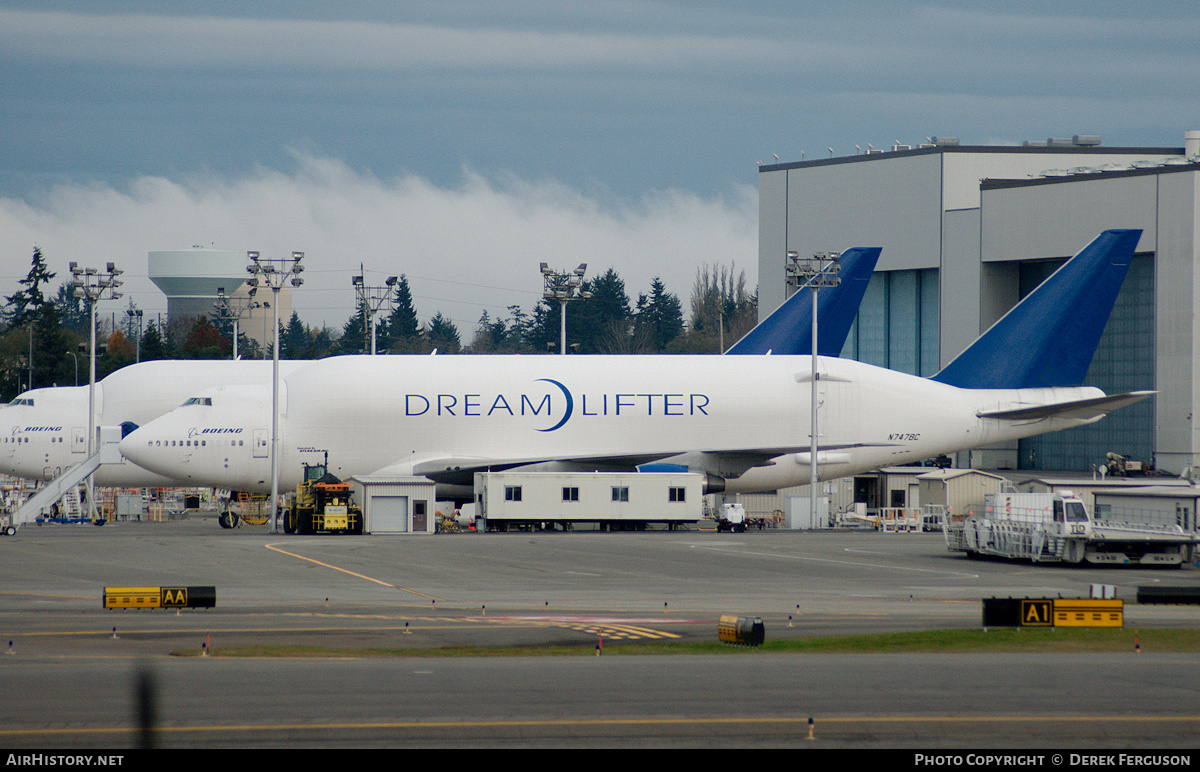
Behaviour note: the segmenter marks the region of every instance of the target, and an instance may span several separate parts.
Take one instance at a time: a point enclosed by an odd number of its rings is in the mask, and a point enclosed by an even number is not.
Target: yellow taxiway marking
[[[442,600],[420,592],[396,586],[390,583],[361,574],[327,563],[282,549],[272,544],[266,544],[265,548],[301,560],[307,561],[317,565],[383,586],[434,600]]]
[[[408,628],[414,631],[440,630],[478,629],[479,625],[472,620],[421,618],[411,620],[410,626],[395,625],[348,627],[270,627],[246,628],[221,628],[205,627],[164,630],[158,629],[118,629],[118,638],[136,639],[141,636],[160,636],[166,633],[173,635],[210,634],[215,635],[321,633],[345,633],[402,632]],[[97,630],[30,632],[9,633],[11,639],[23,638],[85,637],[89,636],[112,637],[111,628]],[[487,623],[490,629],[526,629],[534,625],[523,622]],[[427,621],[440,621],[454,624],[428,624]]]
[[[118,637],[134,640],[146,635],[160,636],[165,633],[176,635],[215,635],[338,633],[369,633],[439,631],[487,628],[492,629],[519,629],[555,627],[593,634],[599,633],[611,638],[679,638],[683,636],[654,629],[629,625],[591,625],[550,620],[520,620],[446,616],[406,617],[402,615],[362,617],[392,623],[387,624],[346,627],[283,626],[238,628],[192,627],[166,629],[158,627],[144,629],[118,628]],[[27,631],[8,634],[13,639],[28,639],[86,637],[110,637],[113,630],[109,627],[101,629],[46,631]],[[282,616],[303,616],[311,618],[357,618],[353,615],[322,614],[311,613],[301,615],[288,613]],[[63,654],[37,654],[43,656],[70,658],[77,655]],[[86,658],[94,655],[86,654],[77,657]],[[409,623],[405,626],[398,623],[402,620]]]
[[[420,721],[252,724],[231,724],[196,726],[156,726],[151,731],[159,733],[304,730],[313,731],[389,729],[446,729],[529,727],[570,727],[682,725],[766,725],[773,724],[806,726],[810,718],[806,717],[720,717],[547,719],[476,721]],[[917,723],[981,724],[1064,723],[1096,722],[1111,723],[1177,723],[1200,722],[1200,715],[1154,716],[1094,716],[1084,715],[1062,716],[1045,715],[1013,716],[844,716],[814,719],[816,727],[839,724]],[[103,727],[0,729],[0,737],[132,733],[141,729],[133,726]]]
[[[662,631],[626,625],[593,625],[565,624],[560,626],[580,632],[602,635],[611,639],[627,639],[634,640],[644,638],[654,639],[669,638],[678,638],[682,636]]]

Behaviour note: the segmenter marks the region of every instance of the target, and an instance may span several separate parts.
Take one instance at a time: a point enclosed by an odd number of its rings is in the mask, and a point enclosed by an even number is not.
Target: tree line
[[[757,292],[746,289],[744,272],[736,272],[732,266],[704,266],[697,271],[686,320],[681,300],[656,277],[647,291],[632,299],[614,268],[583,282],[580,289],[591,296],[572,299],[567,308],[567,342],[573,354],[670,353],[720,353],[753,327],[757,316]],[[54,277],[40,249],[35,246],[30,270],[0,311],[0,396],[6,402],[25,389],[88,383],[89,311],[85,301],[74,296],[69,277],[49,292]],[[393,288],[389,312],[376,320],[376,351],[397,354],[557,353],[560,337],[560,304],[541,300],[528,313],[516,304],[502,317],[483,312],[469,340],[464,340],[455,324],[439,312],[422,325],[406,277],[400,276]],[[98,321],[97,379],[136,361],[163,359],[217,359],[231,356],[233,324],[220,313],[162,323],[143,318],[132,301],[120,315],[104,314]],[[362,353],[371,351],[370,314],[361,306],[338,330],[325,325],[315,327],[305,324],[295,312],[280,327],[280,357],[290,359],[315,359],[340,354]],[[271,357],[271,345],[263,346],[241,332],[237,351],[242,358]]]

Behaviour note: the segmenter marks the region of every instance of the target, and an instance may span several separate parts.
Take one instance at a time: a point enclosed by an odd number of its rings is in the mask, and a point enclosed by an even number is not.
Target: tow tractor
[[[362,510],[352,502],[352,487],[327,471],[327,462],[319,464],[304,465],[304,479],[298,484],[291,507],[284,510],[284,531],[289,534],[338,533],[362,534],[364,526]]]

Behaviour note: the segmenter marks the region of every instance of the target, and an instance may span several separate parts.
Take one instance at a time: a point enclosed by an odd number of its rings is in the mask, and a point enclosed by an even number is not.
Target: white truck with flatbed
[[[1180,526],[1112,520],[1097,521],[1090,517],[1083,502],[1069,490],[1056,493],[1029,493],[1005,492],[986,495],[983,514],[944,518],[943,526],[947,547],[952,551],[965,552],[969,557],[992,556],[1041,562],[1160,565],[1179,566],[1190,562],[1197,542],[1197,534],[1185,532]]]

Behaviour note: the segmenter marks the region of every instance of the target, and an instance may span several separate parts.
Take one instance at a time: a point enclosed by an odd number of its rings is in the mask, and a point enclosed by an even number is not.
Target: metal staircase
[[[52,505],[74,490],[74,494],[68,497],[67,506],[68,516],[81,516],[82,507],[76,487],[101,466],[101,452],[98,451],[81,463],[69,469],[57,478],[49,482],[33,496],[26,501],[17,512],[13,524],[18,526],[32,521],[40,515],[47,515]]]

